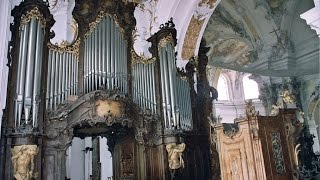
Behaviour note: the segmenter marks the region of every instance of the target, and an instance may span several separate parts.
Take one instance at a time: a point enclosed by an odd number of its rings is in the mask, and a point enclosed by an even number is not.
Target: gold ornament
[[[26,14],[24,14],[21,16],[21,20],[19,29],[21,30],[23,26],[24,26],[31,21],[32,18],[35,18],[39,20],[42,28],[45,28],[46,27],[46,23],[45,19],[36,6],[35,8],[31,10],[26,12]]]
[[[175,169],[179,169],[180,167],[184,168],[184,162],[182,156],[183,151],[184,151],[186,146],[185,143],[178,144],[174,143],[171,143],[166,145],[166,149],[168,153],[169,168],[173,170]]]

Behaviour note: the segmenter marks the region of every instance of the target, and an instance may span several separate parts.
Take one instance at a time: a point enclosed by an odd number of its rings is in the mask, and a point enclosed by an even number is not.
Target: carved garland
[[[41,27],[44,28],[46,27],[46,21],[44,17],[43,18],[43,14],[41,14],[38,8],[39,7],[35,7],[35,8],[31,10],[26,12],[26,14],[23,14],[21,17],[21,22],[19,27],[20,31],[24,25],[25,26],[28,22],[30,22],[32,18],[35,18],[39,20],[41,24]]]

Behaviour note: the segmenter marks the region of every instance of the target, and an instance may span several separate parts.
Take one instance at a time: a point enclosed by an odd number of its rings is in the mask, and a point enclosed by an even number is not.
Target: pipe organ
[[[78,95],[78,87],[77,89],[78,81],[78,58],[79,54],[78,50],[80,41],[79,38],[73,45],[69,46],[64,41],[60,46],[48,44],[49,49],[48,62],[47,84],[46,99],[46,108],[49,110],[55,110],[59,104],[62,104],[72,96]]]
[[[155,114],[156,112],[156,103],[155,72],[155,64],[154,59],[149,62],[144,62],[142,61],[133,63],[132,70],[132,74],[133,78],[132,81],[133,87],[132,91],[133,101],[142,109],[147,109],[151,110],[151,112]]]
[[[119,88],[121,92],[125,94],[128,93],[127,61],[127,43],[124,38],[123,31],[119,26],[115,20],[108,14],[104,13],[100,13],[98,17],[94,23],[90,23],[90,31],[85,35],[84,44],[84,92],[87,93],[92,91],[97,90],[102,86],[107,89]]]
[[[18,127],[21,125],[32,125],[32,127],[37,127],[39,107],[40,97],[40,86],[42,74],[43,52],[43,48],[45,33],[45,29],[46,23],[43,18],[37,7],[32,10],[27,12],[27,14],[22,16],[22,20],[19,28],[20,32],[19,36],[20,38],[20,42],[18,56],[19,56],[18,61],[16,88],[15,111],[14,110],[15,122],[15,126]],[[37,17],[32,15],[37,14]]]
[[[175,56],[174,43],[173,37],[170,33],[167,37],[161,39],[158,44],[158,48],[160,68],[161,89],[162,103],[164,122],[165,128],[181,128],[187,130],[191,130],[192,126],[192,117],[190,93],[189,83],[179,77],[177,73],[175,61],[176,60]]]

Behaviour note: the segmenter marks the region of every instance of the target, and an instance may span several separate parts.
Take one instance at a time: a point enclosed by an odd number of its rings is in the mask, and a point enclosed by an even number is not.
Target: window
[[[224,76],[220,76],[218,80],[217,90],[218,92],[218,100],[229,100],[229,96],[228,87],[227,80]]]
[[[249,76],[251,75],[245,75],[243,78],[243,87],[245,99],[257,99],[259,96],[259,91],[258,84],[253,80],[249,79]]]

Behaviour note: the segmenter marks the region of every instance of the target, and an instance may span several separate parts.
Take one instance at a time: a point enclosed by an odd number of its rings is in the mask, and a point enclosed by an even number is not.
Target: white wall
[[[101,180],[107,180],[107,177],[109,177],[113,176],[112,167],[112,156],[110,152],[111,151],[108,151],[107,139],[105,138],[100,138],[100,152],[101,170]]]
[[[3,110],[5,108],[6,100],[7,88],[8,68],[6,64],[8,63],[7,55],[8,47],[8,41],[9,41],[11,37],[10,28],[9,30],[10,25],[10,21],[11,15],[10,17],[11,9],[11,4],[9,0],[1,0],[0,3],[0,136],[1,134],[1,129]]]

